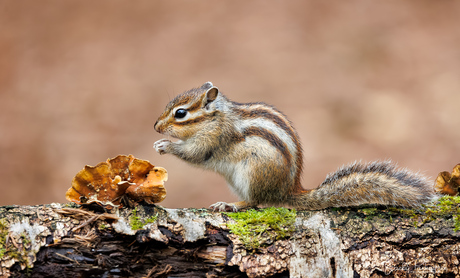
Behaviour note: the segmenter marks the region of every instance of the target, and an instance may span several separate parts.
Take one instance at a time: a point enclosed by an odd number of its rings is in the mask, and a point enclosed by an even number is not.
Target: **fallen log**
[[[71,204],[55,204],[35,206],[0,206],[0,277],[271,277],[459,277],[460,232],[459,203],[455,197],[447,197],[439,203],[421,211],[387,208],[346,208],[317,211],[282,211],[281,219],[265,225],[263,218],[259,219],[258,228],[251,227],[255,221],[241,222],[236,214],[219,213],[204,209],[169,209],[153,205],[140,205],[135,208],[124,208],[107,211]],[[250,213],[264,213],[268,210],[261,209]],[[291,216],[291,222],[282,222]],[[264,219],[274,219],[272,214]],[[276,209],[272,213],[281,213]]]

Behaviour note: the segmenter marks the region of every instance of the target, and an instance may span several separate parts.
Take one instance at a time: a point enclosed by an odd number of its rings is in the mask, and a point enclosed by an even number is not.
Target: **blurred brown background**
[[[460,2],[454,1],[220,1],[0,1],[0,205],[65,202],[64,196],[74,175],[87,164],[94,165],[118,154],[131,154],[168,169],[170,178],[166,185],[169,197],[161,204],[168,207],[206,207],[215,201],[234,201],[222,178],[212,173],[193,168],[172,156],[158,156],[151,147],[162,136],[153,131],[153,124],[171,97],[210,80],[232,99],[241,102],[262,101],[275,105],[293,121],[301,137],[305,152],[304,186],[310,188],[318,185],[328,173],[341,165],[358,159],[367,160],[391,158],[402,166],[421,171],[434,179],[439,171],[450,170],[460,159]]]

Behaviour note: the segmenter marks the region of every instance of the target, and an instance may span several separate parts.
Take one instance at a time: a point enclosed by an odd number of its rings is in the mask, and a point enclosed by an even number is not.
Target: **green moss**
[[[400,214],[407,217],[414,219],[413,224],[415,227],[419,227],[425,223],[441,218],[448,219],[452,218],[454,225],[454,231],[460,231],[460,196],[443,196],[435,203],[424,206],[423,210],[406,209],[396,208],[389,208],[389,212]]]
[[[189,211],[195,213],[197,213],[199,217],[207,217],[212,215],[212,213],[209,213],[209,210],[204,208],[190,208]]]
[[[379,210],[377,208],[373,207],[369,208],[365,208],[361,209],[361,212],[365,214],[367,216],[363,219],[366,220],[371,220],[375,217],[378,217],[379,215]]]
[[[291,235],[294,230],[294,224],[296,216],[296,211],[283,208],[270,207],[262,210],[251,209],[245,212],[231,213],[224,213],[237,222],[235,223],[228,223],[227,226],[233,234],[238,236],[247,249],[251,249],[254,250],[264,245],[268,245],[277,239],[285,238]]]
[[[21,235],[22,241],[22,250],[18,250],[10,241],[8,245],[7,246],[6,241],[9,231],[8,221],[4,218],[0,220],[0,258],[7,256],[8,258],[12,258],[16,259],[20,261],[24,261],[25,259],[25,249],[24,245],[26,244],[30,244],[30,240],[27,238],[25,234]]]
[[[437,203],[430,205],[426,206],[425,215],[423,221],[423,223],[433,220],[440,217],[447,218],[453,217],[454,225],[454,231],[460,231],[460,196],[444,196],[439,199]]]
[[[442,220],[452,224],[446,224],[453,226],[453,231],[460,231],[460,196],[443,196],[436,202],[423,206],[420,208],[407,209],[394,207],[381,208],[342,208],[345,210],[357,211],[356,218],[367,220],[387,219],[390,223],[394,222],[397,218],[403,218],[407,219],[409,223],[415,227],[420,227],[426,223],[433,221],[438,221]],[[340,211],[333,208],[331,210],[340,214]]]
[[[364,213],[367,215],[375,215],[378,211],[378,209],[374,207],[370,207],[372,208],[363,208],[362,211]]]
[[[132,229],[134,230],[138,230],[143,228],[146,224],[153,223],[157,220],[157,215],[148,217],[144,220],[140,220],[142,219],[137,215],[138,211],[138,208],[134,208],[136,209],[133,209],[132,214],[130,217],[130,224]]]
[[[22,233],[21,236],[23,245],[27,245],[31,244],[31,241],[27,235],[28,234]]]
[[[459,231],[460,229],[460,215],[455,215],[453,216],[454,222],[454,231]]]
[[[144,222],[145,224],[154,223],[157,219],[157,215],[153,216],[151,216],[144,220],[146,221]]]
[[[8,227],[6,219],[0,219],[0,258],[2,258],[5,254],[7,252],[6,243],[6,238],[8,234]]]

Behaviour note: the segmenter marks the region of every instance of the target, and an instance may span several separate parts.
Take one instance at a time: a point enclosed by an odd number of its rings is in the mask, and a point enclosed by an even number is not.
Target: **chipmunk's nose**
[[[157,120],[154,125],[155,132],[156,131],[160,133],[162,133],[163,129],[162,131],[161,125],[158,124],[158,120]]]

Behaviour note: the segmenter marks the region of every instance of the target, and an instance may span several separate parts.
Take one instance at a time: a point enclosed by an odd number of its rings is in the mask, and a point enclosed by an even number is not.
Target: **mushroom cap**
[[[439,173],[439,174],[436,180],[435,186],[435,190],[440,193],[446,195],[455,196],[459,194],[460,182],[460,164],[457,164],[453,169],[452,173],[450,173],[446,171]]]
[[[100,163],[95,166],[90,166],[86,165],[73,179],[71,185],[66,194],[66,199],[79,204],[85,204],[96,203],[107,208],[122,206],[122,199],[126,196],[136,202],[145,201],[150,204],[160,202],[166,198],[166,191],[164,187],[164,183],[167,179],[167,172],[165,168],[153,166],[149,161],[138,159],[131,155],[119,155],[116,157]]]
[[[151,204],[156,203],[163,201],[166,197],[166,191],[163,185],[165,181],[167,181],[168,177],[166,169],[162,167],[154,167],[149,173],[146,180],[142,183],[138,185],[136,184],[131,186],[127,188],[126,192],[129,197],[135,201],[144,201]]]

